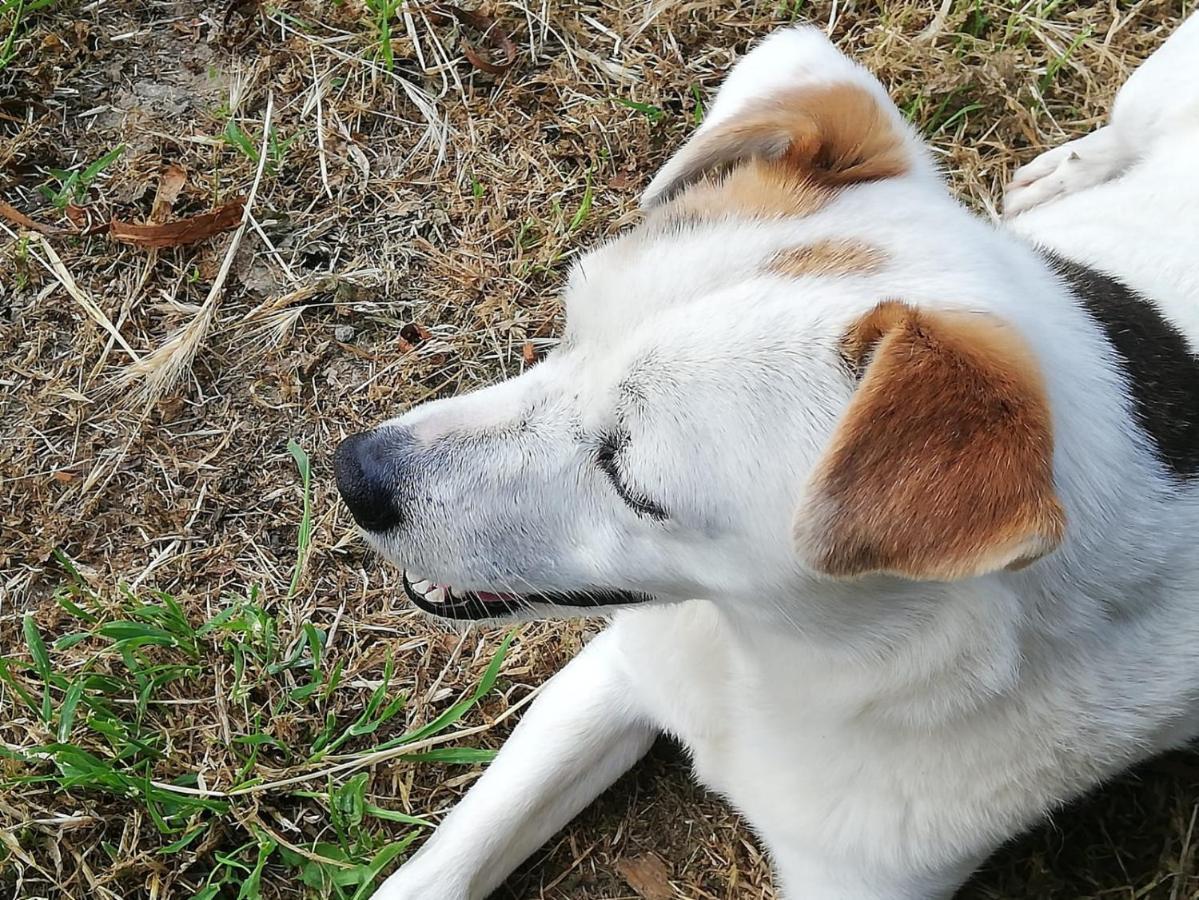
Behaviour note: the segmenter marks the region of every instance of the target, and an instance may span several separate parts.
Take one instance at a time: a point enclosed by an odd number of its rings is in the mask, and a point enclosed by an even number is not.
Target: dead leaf
[[[537,361],[537,356],[534,346],[531,341],[525,341],[522,346],[522,357],[526,366],[533,366]]]
[[[501,58],[499,62],[493,62],[478,52],[473,45],[464,40],[460,43],[462,52],[469,62],[481,71],[493,75],[502,75],[510,69],[516,61],[518,53],[517,46],[509,35],[500,29],[495,21],[489,17],[480,13],[465,10],[453,4],[442,4],[434,11],[444,18],[452,17],[462,24],[481,31],[485,40],[496,50],[500,52]]]
[[[59,470],[52,473],[52,478],[56,481],[62,483],[68,483],[74,480],[75,476],[71,473],[63,470]]]
[[[669,873],[665,864],[659,857],[650,852],[630,859],[621,859],[616,864],[616,868],[629,886],[644,900],[673,900],[674,893],[669,883]]]
[[[19,211],[4,201],[0,200],[0,215],[22,228],[50,236],[62,234],[63,230],[39,223]]]
[[[418,323],[410,323],[401,327],[400,334],[400,339],[412,346],[416,346],[430,338],[431,334],[426,327]]]
[[[173,206],[186,182],[187,176],[186,170],[180,165],[173,163],[165,168],[160,177],[150,216],[150,221],[155,224],[163,224],[169,217]]]
[[[160,224],[140,224],[113,220],[110,234],[116,240],[144,248],[161,248],[194,244],[235,228],[240,224],[244,212],[245,198],[238,198],[211,212],[195,215],[174,221]]]

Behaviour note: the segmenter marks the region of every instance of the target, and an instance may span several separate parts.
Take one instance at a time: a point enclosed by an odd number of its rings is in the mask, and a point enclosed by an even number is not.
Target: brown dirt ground
[[[36,188],[54,182],[47,170],[82,167],[123,143],[124,154],[89,186],[83,201],[101,219],[146,217],[164,166],[178,162],[189,174],[174,214],[200,213],[252,188],[255,164],[222,136],[230,119],[257,145],[270,97],[278,142],[251,208],[255,226],[244,235],[221,290],[206,304],[232,236],[153,253],[99,236],[34,238],[7,222],[0,245],[0,656],[29,660],[20,619],[29,610],[48,639],[73,628],[51,596],[67,576],[53,551],[73,558],[105,609],[116,609],[122,584],[171,592],[198,623],[257,585],[287,647],[300,642],[305,621],[329,631],[328,657],[345,663],[346,679],[325,704],[290,704],[262,725],[269,697],[229,702],[230,662],[218,652],[146,715],[168,746],[156,777],[201,771],[210,787],[232,784],[231,738],[261,729],[287,746],[303,746],[328,713],[351,721],[380,677],[388,652],[411,699],[406,720],[362,740],[359,750],[436,715],[472,687],[497,644],[497,632],[459,634],[417,617],[398,596],[395,573],[364,552],[332,490],[329,455],[338,438],[413,404],[513,374],[553,344],[560,315],[554,292],[570,255],[633,222],[638,189],[693,126],[696,105],[748,43],[796,15],[819,22],[877,72],[928,136],[961,198],[988,214],[1013,166],[1098,124],[1125,74],[1158,45],[1191,4],[1176,0],[1107,3],[883,0],[879,2],[486,2],[482,7],[516,43],[516,62],[504,75],[483,74],[461,55],[459,28],[412,6],[393,22],[393,69],[380,62],[377,16],[363,1],[212,4],[152,0],[59,2],[20,26],[14,61],[0,73],[0,198],[45,224],[66,223]],[[240,845],[251,822],[305,846],[325,833],[327,815],[318,800],[265,792],[181,856],[155,854],[165,843],[135,800],[19,782],[24,764],[0,759],[0,885],[21,897],[190,897],[219,851]],[[681,752],[665,743],[508,882],[501,898],[635,898],[615,863],[651,852],[664,859],[676,898],[773,898],[768,867],[750,832],[720,800],[691,785]],[[1126,776],[999,853],[961,894],[967,898],[1199,898],[1192,830],[1199,803],[1199,764],[1180,754]],[[465,724],[488,724],[570,657],[592,624],[523,626],[496,692]],[[435,817],[476,777],[471,768],[389,761],[371,769],[373,802]],[[293,437],[313,456],[313,541],[297,594],[287,600],[303,494],[285,443]],[[0,684],[0,746],[19,751],[51,740],[46,728]],[[273,864],[262,896],[302,896],[296,877]],[[68,670],[83,665],[86,645],[53,657]],[[261,761],[271,778],[292,770],[268,752]],[[474,740],[497,747],[510,720]],[[128,351],[97,323],[115,322]]]

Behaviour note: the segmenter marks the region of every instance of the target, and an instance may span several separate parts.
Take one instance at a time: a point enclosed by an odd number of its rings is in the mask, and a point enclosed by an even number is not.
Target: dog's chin
[[[649,602],[654,599],[652,595],[634,591],[592,587],[568,591],[523,593],[478,591],[457,591],[451,586],[419,577],[405,570],[402,576],[404,591],[413,604],[423,611],[443,618],[459,620],[478,620],[517,617],[535,617],[539,613],[577,611],[582,614],[608,608],[625,607]]]

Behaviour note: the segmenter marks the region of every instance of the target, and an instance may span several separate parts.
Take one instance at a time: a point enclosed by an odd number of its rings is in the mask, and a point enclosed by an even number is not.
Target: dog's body
[[[413,599],[430,611],[474,619],[521,608],[617,606],[611,626],[547,685],[490,768],[421,851],[379,890],[385,900],[481,899],[668,731],[690,748],[698,777],[742,811],[772,856],[783,896],[810,900],[948,897],[1000,843],[1129,764],[1199,735],[1199,368],[1191,352],[1199,343],[1199,17],[1192,17],[1122,90],[1109,127],[1041,158],[1015,176],[1006,231],[975,220],[948,196],[925,152],[876,82],[812,30],[785,30],[765,41],[735,68],[700,131],[648,188],[646,224],[583,261],[567,289],[569,324],[562,350],[523,376],[482,392],[422,407],[339,451],[339,486],[379,548],[435,581],[405,580]]]

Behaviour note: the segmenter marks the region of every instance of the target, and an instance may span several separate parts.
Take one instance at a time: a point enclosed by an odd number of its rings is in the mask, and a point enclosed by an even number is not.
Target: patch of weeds
[[[370,15],[373,29],[373,43],[376,47],[373,57],[389,72],[394,70],[394,58],[392,46],[392,23],[396,18],[398,10],[402,7],[404,0],[364,0],[365,8]]]
[[[57,187],[42,185],[39,189],[57,210],[62,210],[72,203],[83,203],[94,181],[123,154],[125,147],[122,143],[85,168],[72,170],[63,170],[51,168],[47,170],[53,179],[58,182]]]
[[[29,246],[32,238],[30,234],[22,231],[11,245],[12,249],[11,256],[12,263],[10,267],[13,281],[16,291],[23,292],[28,288],[31,282],[31,266],[29,254]],[[0,276],[0,284],[3,284],[3,278]]]
[[[972,112],[985,108],[982,102],[960,102],[969,98],[964,96],[972,85],[960,85],[943,96],[924,122],[923,130],[925,134],[931,137],[946,133],[956,124],[962,121]]]
[[[1054,82],[1058,73],[1075,52],[1081,44],[1089,38],[1093,32],[1092,27],[1088,24],[1071,42],[1063,52],[1051,60],[1047,65],[1045,74],[1041,78],[1038,85],[1041,93],[1048,89]]]
[[[909,100],[897,103],[905,120],[916,126],[929,138],[948,133],[955,126],[967,121],[969,114],[986,107],[983,102],[969,102],[969,92],[974,85],[964,84],[955,88],[938,98],[920,91]]]
[[[17,49],[16,44],[27,28],[29,19],[36,14],[53,6],[58,0],[0,0],[0,35],[4,36],[0,48],[0,71],[7,67],[16,56]]]
[[[622,106],[640,113],[644,116],[653,124],[657,124],[667,113],[664,109],[652,104],[644,103],[618,97],[611,97],[610,100]]]
[[[1031,21],[1046,21],[1061,4],[1064,0],[1049,0],[1049,3],[1038,3],[1013,4],[1013,8],[1005,24],[1003,37],[999,44],[1003,47],[1027,47],[1036,33],[1029,23]]]
[[[927,98],[923,92],[918,92],[912,99],[906,102],[900,102],[897,98],[897,103],[905,120],[911,124],[917,125],[927,103]]]
[[[584,174],[584,189],[578,207],[569,215],[557,197],[550,199],[552,214],[546,222],[529,216],[522,224],[514,240],[515,245],[522,253],[538,250],[537,257],[523,260],[518,268],[522,276],[551,273],[560,262],[572,252],[572,237],[588,220],[592,212],[595,195],[593,180],[593,169],[589,166]]]
[[[576,231],[585,221],[591,210],[594,194],[591,173],[589,168],[585,174],[585,184],[584,193],[579,207],[571,218],[567,228],[568,233]]]
[[[278,173],[283,166],[288,150],[302,132],[298,132],[289,138],[281,139],[275,128],[271,125],[267,137],[267,160],[264,168],[266,173],[274,175]],[[255,166],[259,165],[260,153],[259,147],[245,133],[233,119],[228,119],[223,135],[227,144],[233,147],[241,153]]]
[[[287,597],[291,598],[295,595],[310,549],[312,529],[311,486],[311,473],[308,455],[293,438],[286,447],[296,463],[301,478],[303,497],[302,517],[297,533],[297,560]]]
[[[806,0],[779,0],[775,9],[776,16],[780,17],[790,22],[794,22],[802,18],[806,18],[803,11],[806,5]]]
[[[309,21],[281,8],[282,4],[279,4],[270,6],[270,16],[276,17],[292,26],[297,30],[308,35],[313,35],[319,30],[317,26]],[[344,0],[336,0],[335,5],[343,5]]]
[[[527,217],[521,225],[514,240],[515,246],[522,251],[527,252],[539,246],[543,239],[543,232],[537,220],[532,217]]]
[[[975,0],[973,7],[967,15],[962,27],[962,32],[977,40],[983,39],[990,29],[992,21],[983,9],[981,0]]]
[[[217,613],[198,624],[171,593],[120,588],[112,598],[95,593],[66,554],[56,553],[67,579],[53,597],[60,611],[56,638],[45,633],[30,613],[22,621],[24,653],[0,658],[0,689],[9,703],[24,710],[42,734],[29,746],[0,748],[7,763],[0,778],[0,792],[17,789],[68,792],[84,803],[109,810],[138,811],[160,835],[155,855],[176,858],[194,898],[257,900],[268,877],[297,878],[319,897],[364,900],[381,874],[431,824],[426,818],[386,808],[371,797],[366,766],[381,759],[473,765],[491,761],[493,750],[434,745],[493,690],[514,634],[502,642],[474,691],[423,725],[386,740],[369,739],[400,721],[408,699],[396,686],[396,665],[390,654],[365,703],[332,703],[344,684],[345,659],[337,659],[324,628],[305,622],[295,641],[285,641],[279,609],[253,587],[242,597],[227,598]],[[177,697],[211,696],[214,689],[237,714],[225,720],[238,725],[228,741],[213,740],[205,753],[207,781],[168,758],[180,723]],[[287,446],[300,472],[305,498],[291,592],[295,590],[312,535],[308,456],[293,440]],[[286,803],[295,812],[320,816],[329,825],[317,835],[284,840],[272,820]],[[295,708],[315,709],[319,725],[306,737],[276,730]],[[394,841],[388,829],[396,824],[409,829]],[[354,709],[351,721],[339,716],[336,709]]]
[[[692,84],[690,88],[694,101],[694,108],[692,117],[694,125],[698,127],[704,121],[705,111],[703,100],[700,89],[696,84]]]

